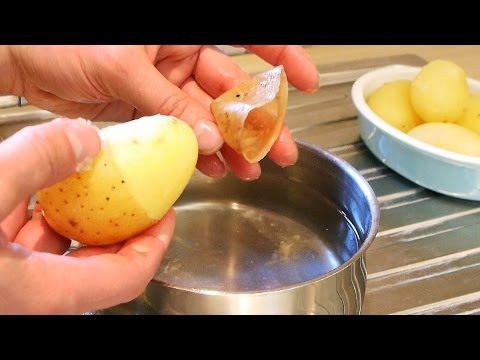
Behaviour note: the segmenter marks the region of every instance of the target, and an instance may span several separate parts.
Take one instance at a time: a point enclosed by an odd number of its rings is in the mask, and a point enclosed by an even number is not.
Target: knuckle
[[[181,119],[185,117],[191,107],[191,103],[186,95],[181,92],[170,94],[164,96],[159,105],[159,113],[167,115],[171,115]]]
[[[104,60],[103,64],[108,73],[116,77],[124,80],[131,70],[133,67],[128,66],[129,60],[133,54],[133,52],[127,51],[127,48],[122,46],[107,46],[101,50],[103,52],[102,56]]]

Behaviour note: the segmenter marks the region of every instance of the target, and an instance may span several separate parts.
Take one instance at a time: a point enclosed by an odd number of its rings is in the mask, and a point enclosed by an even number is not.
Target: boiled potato
[[[267,155],[280,133],[287,109],[288,93],[288,81],[282,65],[259,74],[229,90],[213,101],[210,107],[213,114],[226,143],[249,162],[254,163],[259,161]]]
[[[428,122],[456,122],[462,115],[466,101],[469,95],[466,75],[463,69],[454,63],[443,60],[435,60],[423,67],[412,83],[410,91],[411,101],[414,109],[423,121]]]
[[[411,130],[408,134],[409,135],[419,140],[437,147],[461,154],[472,156],[480,156],[480,135],[459,125],[450,123],[425,123]]]
[[[462,126],[479,134],[480,134],[480,95],[471,95],[467,101],[463,115],[457,123]]]
[[[410,101],[410,91],[411,81],[407,80],[400,80],[387,83],[370,95],[367,102],[371,109],[383,120],[398,129],[404,132],[407,132],[416,126],[422,123],[419,117],[415,112]]]
[[[105,128],[101,131],[103,143],[102,148],[89,170],[77,173],[65,180],[39,192],[37,198],[44,213],[45,218],[52,228],[62,235],[84,244],[95,245],[108,245],[125,240],[141,232],[161,219],[182,193],[193,173],[197,161],[198,147],[194,133],[188,125],[173,117],[156,115]]]

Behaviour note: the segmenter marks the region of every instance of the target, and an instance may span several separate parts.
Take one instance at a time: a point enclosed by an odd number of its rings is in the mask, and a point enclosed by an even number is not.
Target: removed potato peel
[[[246,160],[251,163],[257,162],[264,158],[272,147],[280,132],[285,117],[288,98],[288,82],[282,65],[268,71],[258,74],[249,80],[229,90],[212,102],[211,109],[225,142],[237,152],[243,155]]]

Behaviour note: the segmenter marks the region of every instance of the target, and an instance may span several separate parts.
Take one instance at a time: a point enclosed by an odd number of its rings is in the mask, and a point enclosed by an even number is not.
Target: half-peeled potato
[[[265,157],[273,145],[279,134],[285,117],[288,98],[288,82],[282,65],[268,71],[258,74],[247,81],[229,90],[212,102],[211,109],[225,142],[238,153],[242,154],[248,162],[255,163]]]

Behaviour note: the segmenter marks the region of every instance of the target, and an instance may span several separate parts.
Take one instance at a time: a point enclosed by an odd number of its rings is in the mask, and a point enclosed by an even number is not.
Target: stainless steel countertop
[[[309,96],[290,89],[288,110],[286,120],[295,137],[327,149],[352,164],[368,181],[377,195],[381,209],[381,219],[379,233],[366,255],[368,275],[367,290],[362,314],[475,314],[480,312],[480,202],[455,199],[426,190],[407,180],[387,168],[371,154],[360,139],[356,114],[350,95],[352,83],[359,76],[369,70],[389,64],[423,65],[426,61],[414,55],[403,55],[374,59],[365,59],[353,62],[320,66],[323,88],[315,94]],[[27,124],[33,124],[53,117],[48,113],[30,106],[0,109],[0,136],[6,137]],[[145,313],[133,302],[112,309],[105,313]]]

